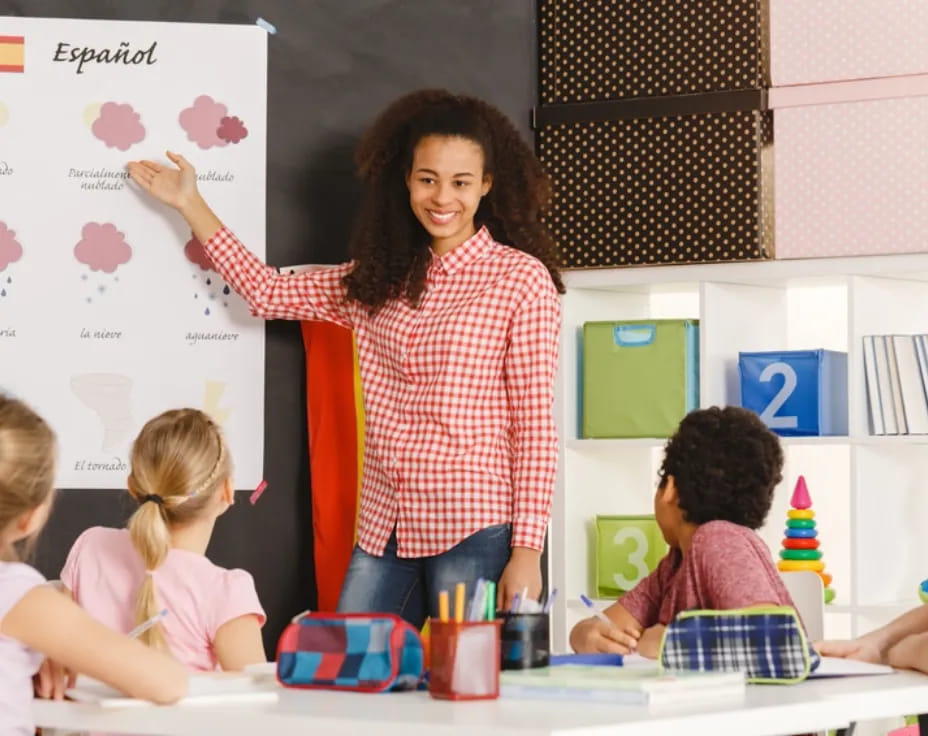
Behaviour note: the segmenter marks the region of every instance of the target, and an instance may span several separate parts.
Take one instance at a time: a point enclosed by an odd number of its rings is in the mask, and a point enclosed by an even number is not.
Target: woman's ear
[[[491,174],[486,174],[483,176],[482,185],[481,196],[484,196],[491,190],[493,182],[493,178]]]

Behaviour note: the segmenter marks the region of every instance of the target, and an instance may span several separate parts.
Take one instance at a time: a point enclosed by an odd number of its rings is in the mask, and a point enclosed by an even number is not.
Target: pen
[[[485,601],[486,605],[485,618],[487,621],[491,621],[495,620],[496,602],[496,583],[492,581],[488,581],[486,585],[486,590]]]
[[[558,590],[555,586],[549,593],[546,601],[542,609],[542,613],[549,613],[557,594]]]
[[[167,609],[163,609],[147,620],[140,624],[130,631],[127,635],[130,638],[135,638],[137,637],[159,622],[163,618],[168,614]]]
[[[611,627],[614,626],[613,622],[598,608],[595,605],[586,595],[580,593],[580,600],[586,607],[590,609],[595,617]]]

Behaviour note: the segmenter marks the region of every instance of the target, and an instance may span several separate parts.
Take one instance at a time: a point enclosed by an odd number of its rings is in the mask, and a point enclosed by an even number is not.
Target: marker
[[[267,482],[263,479],[258,485],[256,489],[252,492],[249,498],[250,504],[253,505],[257,502],[263,493],[267,486]]]
[[[163,609],[144,622],[140,624],[130,631],[127,635],[130,638],[135,638],[137,637],[155,625],[168,614],[167,609]]]
[[[495,618],[496,602],[496,583],[492,581],[488,581],[486,584],[486,593],[485,597],[486,605],[485,619],[492,622]]]
[[[585,595],[581,593],[580,600],[585,606],[590,609],[595,617],[611,627],[615,624]]]
[[[486,605],[484,597],[486,593],[486,582],[483,578],[479,578],[476,584],[475,589],[468,611],[467,621],[478,621],[482,619]]]

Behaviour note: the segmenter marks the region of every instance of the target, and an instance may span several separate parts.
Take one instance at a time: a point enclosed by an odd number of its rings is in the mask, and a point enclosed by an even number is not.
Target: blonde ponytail
[[[218,426],[203,412],[193,409],[179,409],[165,412],[147,422],[133,444],[131,455],[131,471],[128,481],[129,494],[141,505],[127,522],[130,538],[145,567],[146,575],[137,593],[135,617],[137,625],[143,623],[160,611],[152,574],[164,561],[170,552],[172,528],[197,520],[208,505],[213,495],[231,475],[231,463]],[[153,647],[167,648],[162,628],[159,623],[140,635],[140,640]]]
[[[146,574],[137,594],[135,614],[136,625],[148,620],[160,610],[156,597],[153,579],[151,573],[163,563],[170,549],[170,532],[160,502],[143,502],[128,521],[128,529],[133,546],[141,557],[146,570]],[[158,649],[165,649],[166,645],[160,623],[145,630],[139,637],[142,642]]]

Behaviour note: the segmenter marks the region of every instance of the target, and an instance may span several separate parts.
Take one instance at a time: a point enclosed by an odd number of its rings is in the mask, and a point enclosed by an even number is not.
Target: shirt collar
[[[449,275],[486,252],[494,241],[486,226],[482,226],[475,234],[447,253],[439,257],[433,253],[431,267],[439,269]]]

